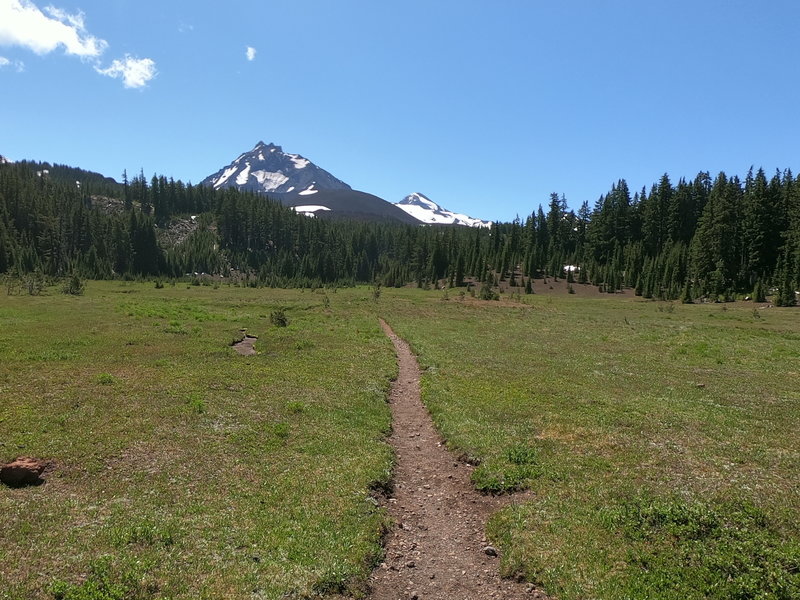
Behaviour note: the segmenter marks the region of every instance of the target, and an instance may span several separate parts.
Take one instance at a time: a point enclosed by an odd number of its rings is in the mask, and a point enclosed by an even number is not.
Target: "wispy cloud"
[[[0,46],[20,46],[41,55],[49,54],[59,48],[63,48],[65,54],[78,57],[91,64],[98,73],[116,78],[122,78],[124,86],[130,88],[142,87],[156,75],[155,62],[148,58],[139,59],[126,54],[123,59],[115,59],[109,67],[101,68],[100,58],[109,46],[108,42],[88,32],[85,25],[85,15],[81,12],[73,14],[51,5],[46,6],[42,12],[31,0],[0,0]],[[0,68],[12,65],[19,71],[24,70],[24,63],[3,58],[0,62]]]
[[[12,68],[19,72],[24,72],[24,62],[17,60],[11,60],[5,57],[0,56],[0,69],[7,68]]]
[[[123,60],[115,59],[112,63],[110,67],[103,69],[96,66],[95,69],[100,74],[115,78],[122,78],[125,88],[138,88],[146,86],[148,82],[156,76],[157,72],[154,61],[148,58],[140,59],[132,57],[126,54]]]
[[[252,61],[254,60],[256,56],[257,50],[253,47],[248,46],[246,49],[246,57],[248,61]]]

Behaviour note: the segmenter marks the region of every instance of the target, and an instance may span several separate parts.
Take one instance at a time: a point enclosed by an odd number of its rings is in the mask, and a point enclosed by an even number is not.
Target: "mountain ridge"
[[[286,153],[280,145],[259,141],[252,149],[241,154],[229,164],[201,181],[200,185],[212,187],[216,190],[230,188],[265,194],[287,206],[298,207],[296,211],[309,216],[328,218],[353,218],[358,220],[399,222],[411,224],[446,225],[460,225],[474,227],[489,227],[492,223],[445,209],[420,193],[412,194],[395,204],[373,194],[357,190],[300,154]]]

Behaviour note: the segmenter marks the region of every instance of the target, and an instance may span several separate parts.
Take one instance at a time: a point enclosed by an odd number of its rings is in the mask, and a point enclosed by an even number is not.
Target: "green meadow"
[[[517,303],[457,301],[450,293],[434,303],[424,294],[411,294],[386,306],[386,316],[398,334],[410,341],[425,371],[422,396],[452,450],[479,464],[472,477],[477,488],[496,493],[530,488],[532,500],[497,513],[489,523],[489,534],[503,548],[503,572],[535,582],[561,599],[602,598],[800,598],[800,326],[797,310],[754,308],[753,303],[686,305],[643,301],[634,297],[524,296]]]
[[[64,296],[55,289],[45,296],[0,296],[0,461],[28,454],[56,463],[42,486],[17,489],[1,487],[0,598],[128,599],[133,598],[281,598],[340,592],[357,594],[378,555],[385,518],[371,495],[389,480],[393,456],[384,439],[391,426],[385,396],[396,369],[391,345],[367,309],[368,290],[323,293],[180,285],[156,290],[152,284],[90,282],[83,297]],[[255,356],[241,357],[230,346],[243,328],[257,337]],[[275,327],[269,316],[279,309],[288,317],[288,327]]]
[[[800,598],[800,321],[796,309],[759,309],[750,303],[690,305],[651,302],[628,296],[532,295],[485,302],[451,292],[384,289],[376,301],[372,288],[303,291],[177,284],[156,289],[152,283],[88,282],[84,296],[65,296],[54,287],[41,296],[0,296],[0,462],[25,454],[53,462],[43,486],[0,490],[0,599],[80,600],[226,598],[310,598],[329,595],[364,596],[367,574],[379,560],[386,517],[374,498],[390,481],[393,455],[385,440],[391,425],[386,395],[396,368],[392,346],[379,329],[379,315],[413,346],[423,369],[423,399],[452,451],[476,465],[473,483],[487,494],[528,490],[525,502],[501,510],[489,522],[489,536],[501,548],[503,573],[538,583],[557,598]],[[239,356],[231,346],[243,330],[258,337],[255,356]],[[286,328],[275,325],[278,310],[288,318]]]

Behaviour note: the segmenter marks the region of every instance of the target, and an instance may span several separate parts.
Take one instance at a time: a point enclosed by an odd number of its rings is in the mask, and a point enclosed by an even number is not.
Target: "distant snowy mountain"
[[[421,193],[414,193],[407,196],[395,205],[403,210],[423,223],[432,224],[437,224],[460,225],[474,227],[491,227],[492,222],[475,218],[462,214],[453,212],[443,208],[431,200]]]
[[[313,194],[315,189],[342,190],[351,190],[350,186],[298,154],[284,153],[280,146],[259,142],[252,150],[241,155],[230,164],[203,180],[200,184],[219,189],[233,187],[242,190],[262,192],[271,194],[298,193],[309,195]]]
[[[251,150],[241,155],[231,163],[203,180],[200,185],[210,186],[215,189],[232,188],[263,193],[304,215],[328,219],[348,219],[375,222],[392,222],[419,225],[419,221],[395,205],[377,196],[356,190],[300,155],[285,153],[279,145],[259,143]]]
[[[2,155],[0,155],[0,164],[7,164],[12,162],[4,156]]]

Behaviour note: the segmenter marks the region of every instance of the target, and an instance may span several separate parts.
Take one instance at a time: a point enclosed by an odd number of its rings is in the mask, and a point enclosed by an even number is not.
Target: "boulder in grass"
[[[21,487],[31,485],[37,485],[43,482],[40,477],[47,464],[37,459],[28,457],[18,457],[17,459],[0,467],[0,482],[11,487]]]

